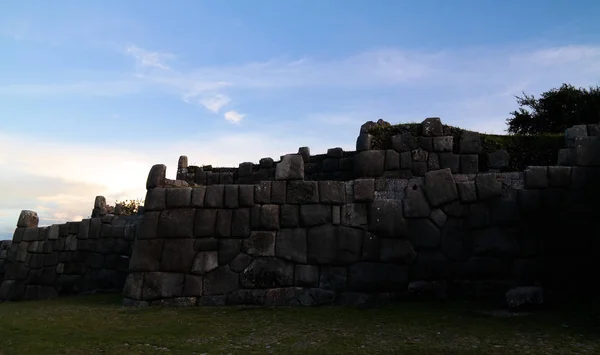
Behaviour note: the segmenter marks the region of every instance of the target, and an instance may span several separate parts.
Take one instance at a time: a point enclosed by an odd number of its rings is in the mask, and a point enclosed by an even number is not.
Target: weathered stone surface
[[[533,286],[521,286],[507,291],[505,296],[506,302],[509,308],[516,308],[526,306],[538,306],[544,303],[543,290],[541,287]]]
[[[280,206],[280,228],[293,228],[298,227],[299,223],[299,205],[292,205],[286,204]]]
[[[235,291],[227,296],[227,304],[232,305],[254,305],[261,306],[265,304],[266,290],[249,289],[241,289]]]
[[[250,236],[251,208],[240,208],[233,210],[232,214],[231,237],[246,238]]]
[[[254,192],[255,188],[254,185],[240,185],[238,188],[239,206],[242,207],[252,207],[254,204]]]
[[[413,248],[412,244],[408,240],[381,238],[380,241],[380,257],[383,262],[403,263],[408,264],[412,263],[416,257],[416,253]]]
[[[17,224],[17,227],[33,228],[38,227],[39,219],[37,212],[32,211],[28,210],[22,210],[19,216]]]
[[[372,145],[373,136],[367,133],[361,133],[358,137],[356,143],[356,151],[359,152],[370,150]]]
[[[386,150],[385,157],[385,170],[396,170],[400,168],[400,157],[399,153],[394,150],[389,149],[391,150]]]
[[[157,300],[163,298],[168,298],[181,297],[183,292],[184,274],[159,272],[144,273],[144,285],[142,291],[142,295],[141,299],[148,301]]]
[[[446,168],[450,169],[453,174],[458,173],[459,173],[460,169],[460,155],[451,153],[449,152],[442,152],[444,153],[439,153],[439,161],[440,169],[446,169]]]
[[[277,230],[280,228],[279,219],[279,205],[262,205],[260,211],[260,225],[263,230]]]
[[[487,162],[488,168],[493,169],[501,169],[508,168],[510,164],[510,155],[506,150],[502,149],[487,154]]]
[[[383,238],[402,238],[407,236],[408,230],[406,222],[404,218],[402,204],[401,200],[377,200],[372,203],[369,215],[369,231]]]
[[[482,148],[481,143],[481,139],[480,134],[476,132],[471,132],[465,131],[461,133],[459,144],[459,150],[460,154],[480,154]]]
[[[240,283],[243,288],[268,288],[292,286],[294,282],[294,264],[281,260],[273,258],[260,258],[252,261],[252,262],[240,275]]]
[[[270,203],[273,204],[284,204],[286,201],[286,182],[284,181],[272,181],[271,184],[271,194]]]
[[[549,186],[548,175],[548,168],[545,166],[530,166],[525,169],[524,173],[525,183],[525,188],[533,189],[540,188],[546,188]]]
[[[477,201],[477,187],[475,181],[467,181],[463,182],[458,182],[456,183],[459,196],[461,203],[472,203]]]
[[[432,152],[433,150],[433,142],[432,137],[428,137],[421,136],[417,137],[418,142],[418,146],[422,149],[426,150],[428,152]]]
[[[440,169],[439,154],[437,153],[429,153],[427,161],[427,166],[428,170],[436,170]]]
[[[29,227],[24,229],[22,240],[26,242],[28,242],[35,241],[39,239],[39,229],[36,227]]]
[[[224,208],[224,185],[211,185],[206,187],[204,206],[207,208]]]
[[[368,225],[368,215],[367,204],[361,203],[350,203],[342,206],[341,211],[341,224],[345,226],[364,228]]]
[[[231,270],[237,273],[241,272],[243,270],[250,264],[253,259],[253,258],[248,255],[244,253],[240,253],[229,263]]]
[[[319,192],[320,202],[324,204],[338,204],[336,205],[344,204],[346,201],[345,186],[344,182],[340,181],[319,181]]]
[[[224,207],[227,208],[238,208],[239,204],[239,202],[238,185],[225,185],[224,188]]]
[[[549,186],[554,187],[567,187],[570,183],[571,167],[561,166],[548,166],[548,180]]]
[[[403,200],[403,210],[405,218],[412,218],[427,217],[430,215],[431,211],[429,204],[425,196],[422,186],[411,181],[406,188],[405,194],[405,198]]]
[[[412,219],[408,220],[409,234],[409,239],[414,247],[418,250],[438,248],[440,246],[441,234],[440,230],[430,219],[424,218],[419,218],[417,219]]]
[[[320,268],[319,287],[322,289],[336,291],[338,292],[345,291],[347,286],[347,273],[346,268],[342,267],[323,266]]]
[[[449,263],[442,253],[435,251],[427,251],[425,252],[419,252],[417,257],[413,265],[411,265],[411,278],[418,280],[442,280],[447,279],[449,272]]]
[[[289,181],[287,185],[287,197],[286,202],[289,204],[314,204],[319,203],[319,198],[318,185],[317,181]]]
[[[375,191],[375,179],[356,179],[353,184],[354,196],[354,202],[370,202],[374,201]]]
[[[215,227],[215,237],[227,238],[231,236],[231,230],[233,215],[233,210],[219,209],[217,213],[217,217]]]
[[[265,157],[267,158],[261,158],[259,161],[259,165],[261,169],[268,168],[273,168],[274,164],[274,160],[271,158],[269,157]]]
[[[379,291],[399,291],[406,290],[408,283],[408,267],[404,265],[384,264],[368,262],[361,262],[349,267],[348,272],[348,289],[352,291],[370,292]]]
[[[166,174],[166,167],[163,163],[152,166],[152,167],[148,175],[146,185],[147,191],[155,188],[160,188],[165,186]]]
[[[275,254],[278,258],[304,264],[307,262],[307,229],[295,228],[293,229],[281,229],[277,234],[275,246]]]
[[[467,250],[465,244],[469,239],[462,219],[454,218],[448,218],[446,224],[441,231],[441,251],[449,260],[460,261],[466,259],[468,256]]]
[[[196,252],[194,249],[194,241],[191,239],[179,239],[175,240],[167,240],[164,242],[162,256],[160,266],[161,271],[168,271],[184,273],[189,273],[196,257]]]
[[[166,204],[167,208],[180,208],[191,207],[192,188],[188,187],[183,187],[179,188],[166,188]]]
[[[218,259],[219,265],[223,265],[228,264],[240,253],[241,245],[241,239],[220,239],[218,243]]]
[[[215,234],[215,229],[217,217],[217,209],[197,209],[195,213],[194,235],[198,237],[213,237]]]
[[[143,239],[141,240],[137,240],[134,247],[129,265],[129,271],[159,271],[161,257],[163,246],[163,240],[157,239]],[[94,267],[100,267],[92,260],[90,260],[91,266]],[[93,253],[92,255],[98,255],[99,260],[103,260],[103,255]]]
[[[431,117],[425,119],[421,124],[421,134],[426,137],[438,137],[443,135],[443,127],[441,121],[439,117]]]
[[[474,154],[463,154],[461,155],[460,156],[460,173],[465,174],[474,174],[478,172],[478,167],[479,163],[478,159],[478,155]]]
[[[305,146],[306,147],[301,147],[298,149],[298,153],[303,159],[304,163],[309,163],[310,161],[310,148]]]
[[[197,274],[204,275],[219,267],[218,260],[218,253],[215,251],[202,251],[197,254],[193,261],[193,266],[192,264],[191,272]]]
[[[441,136],[439,137],[433,137],[433,151],[436,152],[452,152],[453,144],[453,136]]]
[[[250,238],[244,241],[242,245],[242,251],[246,253],[251,256],[275,256],[275,246],[276,232],[262,231],[252,231],[250,237]]]
[[[143,273],[129,273],[127,277],[123,291],[123,296],[130,299],[140,300],[142,298],[143,280]]]
[[[276,180],[304,180],[304,162],[302,156],[297,154],[288,154],[283,157],[280,163],[277,164],[275,176]]]
[[[501,196],[502,192],[502,183],[496,179],[496,174],[490,173],[486,173],[484,174],[478,174],[475,180],[477,191],[477,195],[480,200],[486,200]]]
[[[418,147],[417,139],[407,132],[399,135],[392,136],[391,138],[392,146],[394,150],[400,153],[412,151]]]
[[[490,228],[480,229],[472,231],[473,247],[475,254],[479,256],[489,256],[502,257],[513,256],[517,253],[518,245],[513,235],[503,232],[499,227],[492,227]]]
[[[159,238],[192,238],[194,235],[194,229],[195,209],[177,209],[175,210],[163,210],[160,214],[157,234]]]
[[[196,239],[194,242],[194,249],[198,251],[214,251],[218,249],[218,239],[214,238],[202,238],[200,239]]]
[[[313,287],[317,287],[319,283],[319,268],[314,265],[303,265],[299,264],[295,266],[295,279],[294,283],[296,286]]]
[[[354,156],[354,173],[356,177],[377,177],[382,176],[384,172],[385,158],[385,151],[381,150],[371,150],[360,152]]]
[[[378,261],[380,258],[380,238],[372,233],[366,232],[363,236],[363,241],[362,245],[361,258],[362,261]]]
[[[238,275],[231,270],[229,266],[222,266],[214,270],[203,277],[203,295],[219,295],[231,293],[239,288],[239,279]]]
[[[429,154],[427,151],[421,148],[414,149],[416,150],[411,151],[411,155],[413,162],[427,162]]]
[[[575,146],[575,139],[581,137],[586,137],[588,136],[587,127],[586,125],[575,125],[565,130],[565,143],[567,148],[574,148]]]
[[[300,205],[300,225],[303,227],[308,227],[326,224],[332,222],[332,211],[331,206],[318,204],[320,205]]]
[[[458,200],[458,193],[456,185],[450,169],[444,169],[428,172],[425,176],[425,182],[424,191],[426,196],[429,201],[431,207],[436,207]]]

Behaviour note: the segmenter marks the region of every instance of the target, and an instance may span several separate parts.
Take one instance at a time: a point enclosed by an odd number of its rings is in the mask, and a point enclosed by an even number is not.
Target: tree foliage
[[[135,214],[139,211],[139,207],[144,205],[142,204],[145,202],[141,199],[136,199],[138,200],[132,200],[116,201],[114,206],[119,205],[123,206],[122,207],[122,213],[125,215],[130,215]]]
[[[539,99],[524,93],[522,97],[517,96],[517,101],[520,107],[511,113],[511,117],[507,119],[508,133],[515,134],[531,135],[552,133],[561,134],[569,127],[579,124],[595,124],[600,122],[600,87],[578,88],[568,84],[563,84],[560,88],[556,88],[543,93]]]

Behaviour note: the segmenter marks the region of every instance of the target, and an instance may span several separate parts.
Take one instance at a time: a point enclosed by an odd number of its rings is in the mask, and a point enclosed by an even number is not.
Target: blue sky
[[[352,1],[264,1],[33,1],[18,0],[0,3],[0,185],[3,189],[0,201],[0,239],[11,237],[20,209],[35,209],[45,225],[89,216],[95,195],[105,195],[109,201],[143,197],[145,177],[152,164],[166,163],[169,177],[174,178],[178,155],[187,154],[191,163],[230,166],[268,156],[276,158],[307,144],[315,154],[337,146],[352,150],[361,123],[382,118],[393,123],[420,121],[429,116],[440,116],[445,123],[483,132],[503,133],[508,112],[516,108],[514,96],[524,92],[538,94],[566,82],[579,86],[600,85],[600,3],[596,1],[494,1],[490,0],[454,1]]]

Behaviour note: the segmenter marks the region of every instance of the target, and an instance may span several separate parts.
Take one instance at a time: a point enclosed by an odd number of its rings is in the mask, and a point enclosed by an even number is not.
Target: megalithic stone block
[[[188,167],[188,157],[184,155],[183,155],[179,157],[178,164],[178,169],[184,169]]]
[[[302,156],[297,154],[290,154],[283,157],[280,163],[278,163],[276,167],[275,178],[277,180],[304,180],[304,162]]]
[[[146,186],[147,190],[159,187],[164,187],[166,178],[166,166],[163,164],[155,164],[150,170],[147,180]]]
[[[29,210],[22,210],[19,217],[17,224],[17,227],[21,227],[32,228],[38,227],[39,219],[37,212]]]

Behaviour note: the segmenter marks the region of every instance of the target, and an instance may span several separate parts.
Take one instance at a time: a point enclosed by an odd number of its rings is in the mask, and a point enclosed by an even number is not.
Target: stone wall
[[[428,118],[421,123],[421,133],[415,137],[410,133],[399,134],[391,137],[391,150],[372,150],[372,136],[368,134],[368,129],[374,125],[388,124],[383,121],[369,122],[361,127],[361,131],[356,143],[356,151],[346,152],[341,148],[330,148],[326,154],[310,155],[309,147],[301,147],[296,154],[302,155],[304,165],[304,180],[322,180],[347,181],[359,178],[394,179],[403,178],[422,177],[429,171],[444,169],[450,169],[452,173],[469,174],[479,173],[480,166],[488,167],[488,172],[500,172],[509,167],[510,156],[504,149],[483,155],[480,133],[463,131],[457,142],[449,133],[445,134],[441,120],[437,118]],[[275,180],[275,167],[281,160],[276,162],[271,158],[262,158],[258,164],[246,162],[240,164],[238,168],[203,168],[195,166],[188,166],[188,157],[181,156],[178,163],[177,180],[185,181],[189,184],[208,185],[223,184],[254,184],[263,181]],[[485,164],[480,164],[480,159],[486,159]]]
[[[76,294],[93,292],[122,290],[126,278],[133,239],[139,216],[120,216],[106,213],[112,209],[107,205],[104,198],[100,196],[96,198],[92,219],[85,219],[79,222],[70,222],[44,227],[38,227],[39,219],[36,212],[22,210],[12,242],[2,242],[0,249],[0,301],[14,301],[24,299],[37,299],[52,298],[64,294]]]
[[[594,207],[600,195],[596,186],[600,173],[600,142],[582,130],[561,154],[561,166],[530,167],[522,173],[494,173],[456,174],[448,167],[425,172],[423,177],[377,179],[385,160],[383,153],[366,150],[363,172],[371,172],[372,177],[345,181],[304,181],[306,163],[301,154],[284,156],[273,172],[273,180],[251,185],[214,183],[207,186],[165,188],[165,165],[154,165],[148,177],[145,213],[138,229],[124,292],[126,304],[214,305],[219,304],[312,305],[334,303],[360,303],[369,300],[432,292],[438,294],[478,294],[489,286],[502,296],[512,287],[544,285],[550,294],[589,290],[583,271],[598,270],[599,230],[595,225]]]

